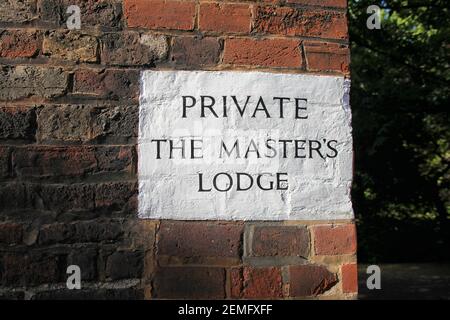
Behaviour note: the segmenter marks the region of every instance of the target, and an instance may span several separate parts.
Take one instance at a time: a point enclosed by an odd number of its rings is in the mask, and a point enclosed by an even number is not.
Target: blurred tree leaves
[[[359,258],[368,262],[381,261],[425,261],[449,259],[450,165],[450,19],[450,0],[393,0],[387,1],[365,0],[349,0],[352,86],[351,97],[353,116],[355,159],[355,176],[352,194],[358,223]],[[370,30],[366,27],[367,7],[374,4],[381,8],[381,30]]]

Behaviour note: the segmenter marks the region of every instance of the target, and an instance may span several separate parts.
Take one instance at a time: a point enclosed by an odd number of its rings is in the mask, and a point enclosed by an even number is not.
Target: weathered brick
[[[43,42],[43,53],[48,56],[59,59],[77,62],[97,62],[98,44],[96,37],[78,31],[62,30],[46,32]]]
[[[33,30],[0,30],[0,57],[5,58],[31,58],[39,54],[42,44],[42,38],[40,32]]]
[[[342,285],[342,289],[344,293],[357,293],[358,289],[358,278],[357,265],[354,263],[350,264],[346,264],[341,267],[342,281],[341,279]]]
[[[0,146],[0,178],[6,178],[10,176],[11,175],[10,168],[10,159],[11,149],[8,147]]]
[[[151,65],[158,61],[164,60],[167,56],[168,50],[168,42],[167,37],[163,35],[145,34],[140,34],[137,32],[128,32],[124,33],[109,33],[104,35],[101,40],[102,46],[102,50],[101,59],[103,63],[111,65]]]
[[[141,278],[143,270],[143,264],[144,260],[142,251],[117,251],[110,256],[107,261],[106,268],[106,276],[113,280],[125,279],[134,278]]]
[[[38,0],[38,7],[40,19],[47,22],[51,22],[57,25],[65,25],[70,15],[65,12],[70,5],[76,5],[80,8],[81,22],[81,27],[83,30],[89,27],[103,29],[122,29],[122,8],[121,1],[115,0]]]
[[[307,69],[311,71],[335,71],[345,73],[345,74],[349,72],[349,51],[348,46],[334,43],[310,42],[305,42],[304,47],[307,65]]]
[[[123,70],[111,69],[105,70],[82,69],[75,71],[74,82],[74,94],[92,95],[99,98],[107,98],[115,100],[126,99],[132,99],[137,101],[139,93],[139,72],[135,70]]]
[[[172,51],[171,60],[176,64],[185,66],[189,68],[191,67],[202,66],[215,65],[219,62],[221,50],[221,43],[218,39],[214,38],[188,37],[178,37],[174,39]]]
[[[242,268],[236,268],[231,270],[231,292],[232,298],[256,299],[273,298],[283,298],[283,287],[281,271],[280,269],[275,267],[256,268],[247,266]]]
[[[56,184],[46,184],[38,183],[34,184],[26,183],[8,183],[0,185],[0,211],[5,212],[19,210],[44,210],[53,211],[58,213],[65,212],[83,212],[95,209],[95,189],[93,185],[85,184],[72,184],[68,185]]]
[[[0,100],[12,100],[34,96],[47,98],[51,98],[63,95],[66,92],[68,84],[68,75],[61,68],[28,66],[18,66],[14,67],[8,66],[3,66],[0,70]]]
[[[346,13],[326,10],[307,9],[301,8],[262,6],[258,6],[255,10],[255,14],[253,28],[252,32],[298,36],[319,37],[337,39],[348,39]]]
[[[221,299],[225,298],[225,272],[223,268],[201,267],[172,267],[168,268],[161,268],[157,270],[154,280],[154,290],[157,298],[170,299]]]
[[[9,245],[18,244],[22,242],[23,231],[23,227],[21,224],[13,223],[0,223],[0,244],[4,244]]]
[[[42,226],[39,231],[38,242],[41,245],[45,245],[59,243],[86,243],[111,242],[120,238],[123,233],[121,221],[109,220],[92,220],[90,221],[81,221],[73,223],[57,223],[45,225]]]
[[[287,256],[308,257],[310,240],[309,233],[306,227],[284,226],[256,226],[253,231],[252,256]]]
[[[13,170],[17,176],[21,177],[46,178],[52,177],[75,176],[79,177],[89,175],[100,173],[119,172],[131,172],[133,160],[133,149],[129,147],[99,147],[77,146],[69,147],[34,147],[18,148],[14,149],[12,158]]]
[[[29,286],[47,283],[52,284],[60,282],[64,274],[59,266],[64,262],[64,257],[60,255],[47,253],[35,252],[9,252],[0,254],[0,263],[2,272],[1,281],[2,285],[19,287],[22,286]]]
[[[356,232],[354,224],[346,224],[342,225],[331,225],[315,226],[313,227],[314,237],[314,241],[315,253],[318,255],[329,255],[350,254],[354,254],[356,251]]]
[[[241,65],[252,65],[270,67],[300,67],[302,64],[302,59],[300,49],[300,43],[298,40],[282,39],[266,39],[260,40],[235,38],[237,39],[227,39],[225,43],[223,63]]]
[[[158,245],[158,254],[163,255],[182,257],[226,257],[239,259],[241,250],[241,239],[244,226],[240,223],[225,223],[195,222],[181,222],[163,221],[160,227]]]
[[[295,3],[303,5],[311,5],[327,7],[346,8],[347,6],[347,0],[286,0],[287,3]]]
[[[195,2],[193,1],[152,0],[124,0],[124,11],[128,27],[133,28],[133,27],[153,29],[165,29],[188,30],[192,30],[194,27],[195,9]]]
[[[111,142],[117,144],[121,144],[134,143],[137,137],[138,127],[138,112],[139,108],[136,106],[112,106],[108,105],[104,106],[80,105],[53,105],[49,106],[43,106],[37,110],[37,118],[38,126],[37,135],[37,140],[42,143],[66,142],[93,143],[105,143]]]
[[[36,6],[36,0],[2,0],[0,3],[0,22],[9,22],[18,23],[29,22],[37,17]]]
[[[124,238],[129,239],[133,248],[140,249],[150,252],[152,252],[155,247],[156,237],[156,231],[158,224],[158,220],[140,219],[132,219],[128,220],[124,230]]]
[[[105,210],[110,213],[113,211],[120,211],[126,213],[136,213],[137,203],[137,184],[133,182],[111,182],[97,185],[95,191],[95,203],[96,209],[101,210],[101,209]]]
[[[246,33],[250,32],[251,18],[251,11],[250,6],[246,4],[220,3],[200,3],[199,22],[199,29],[202,31],[212,31],[221,32]]]
[[[0,139],[10,140],[34,140],[35,133],[36,129],[36,117],[35,108],[23,107],[0,107]]]
[[[12,211],[25,208],[29,205],[28,201],[28,197],[26,189],[26,185],[19,183],[9,183],[7,184],[0,184],[0,212]]]
[[[11,193],[13,192],[23,199],[23,203],[17,203],[8,198],[8,207],[15,206],[19,209],[33,209],[53,211],[57,213],[87,211],[95,209],[95,199],[94,186],[87,184],[72,184],[68,185],[56,184],[16,184],[8,186]]]
[[[91,281],[96,279],[98,275],[97,268],[97,260],[98,254],[96,248],[73,248],[69,254],[67,258],[67,265],[76,265],[80,267],[81,275],[81,281]]]
[[[290,296],[294,297],[315,296],[324,293],[334,286],[337,282],[337,277],[323,266],[315,265],[301,265],[297,266],[289,266],[290,288]]]

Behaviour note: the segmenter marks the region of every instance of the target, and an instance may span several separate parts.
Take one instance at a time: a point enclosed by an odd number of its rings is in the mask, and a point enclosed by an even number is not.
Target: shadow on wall
[[[360,264],[358,268],[359,286],[359,293],[358,298],[361,300],[394,300],[398,299],[419,300],[439,299],[440,300],[450,300],[450,264],[442,264],[432,263],[426,264],[384,264],[380,265],[381,273],[381,290],[368,290],[366,282],[368,276],[366,272],[368,266]]]
[[[439,225],[434,220],[412,219],[407,219],[401,220],[388,217],[373,216],[371,217],[367,216],[357,220],[358,244],[358,260],[364,263],[378,263],[382,262],[387,263],[425,262],[450,261],[450,251],[448,248],[450,237],[449,233],[441,230]]]

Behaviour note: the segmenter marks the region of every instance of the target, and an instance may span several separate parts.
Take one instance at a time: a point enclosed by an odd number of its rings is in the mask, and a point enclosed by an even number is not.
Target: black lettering
[[[300,116],[299,113],[299,111],[303,110],[306,111],[307,109],[307,105],[306,107],[307,101],[307,99],[301,98],[295,98],[295,107],[296,105],[295,119],[308,119],[308,115],[304,116]],[[306,102],[303,104],[306,106],[302,106],[298,103],[301,101],[302,101]]]
[[[200,96],[201,98],[201,117],[204,118],[205,116],[205,109],[209,109],[212,114],[217,118],[218,118],[218,116],[216,112],[214,111],[213,107],[215,103],[215,99],[211,96]],[[210,103],[208,104],[206,103],[206,99],[210,99]]]
[[[229,152],[226,146],[224,141],[222,140],[221,148],[220,153],[220,159],[222,159],[222,151],[226,151],[225,152],[229,158],[234,149],[235,151],[236,149],[236,159],[240,158],[239,144],[239,140],[235,140],[234,144],[231,150]]]
[[[247,98],[244,106],[241,110],[241,108],[237,100],[236,96],[231,96],[232,100],[233,98],[234,103],[238,110],[242,118],[242,116],[243,116],[248,103],[251,97],[252,96],[247,96]]]
[[[267,118],[271,118],[271,117],[265,105],[263,98],[260,96],[256,107],[252,116],[254,119],[256,116],[256,112],[259,111],[264,111],[266,115]],[[262,108],[259,107],[262,106]]]
[[[304,155],[299,155],[300,150],[305,150],[305,148],[306,140],[295,140],[295,158],[306,158],[306,154]],[[300,146],[300,143],[302,143],[302,146]]]
[[[312,157],[313,151],[316,151],[319,155],[320,157],[324,159],[323,155],[321,154],[320,150],[322,146],[320,142],[316,140],[309,140],[309,158],[314,158]],[[313,143],[316,143],[317,145],[315,148],[313,145]]]
[[[273,100],[279,100],[280,114],[280,118],[284,118],[284,102],[285,100],[290,101],[290,98],[284,97],[274,97]]]
[[[276,148],[275,148],[271,145],[268,143],[271,142],[277,143],[276,142],[274,139],[270,139],[270,138],[266,140],[266,148],[272,151],[272,155],[268,155],[266,152],[265,156],[268,158],[275,158],[277,154]]]
[[[335,158],[338,154],[338,152],[336,148],[332,146],[331,147],[331,143],[333,143],[337,144],[337,140],[330,140],[327,145],[329,149],[330,149],[335,152],[333,153],[335,154],[331,155],[327,154],[328,157],[331,158]]]
[[[283,149],[283,158],[287,158],[287,143],[290,143],[294,140],[288,140],[280,139],[279,142],[282,143]]]
[[[182,145],[179,147],[174,146],[173,141],[174,140],[169,140],[169,150],[170,152],[169,159],[173,159],[173,150],[181,150],[182,158],[183,159],[185,159],[185,141],[184,139],[180,139]]]
[[[167,142],[167,139],[152,139],[151,142],[156,142],[157,144],[156,143],[157,154],[156,159],[161,159],[160,152],[160,143],[163,142]]]
[[[260,154],[258,148],[258,147],[254,140],[252,139],[247,149],[245,156],[246,160],[248,158],[248,154],[251,152],[256,152],[257,158],[260,158]]]
[[[253,180],[252,176],[246,173],[236,173],[237,177],[237,191],[246,191],[250,189],[253,185]],[[248,187],[246,188],[242,188],[241,185],[241,176],[246,176],[250,179],[250,183]]]
[[[224,172],[223,173],[219,173],[216,175],[215,176],[213,180],[213,185],[216,190],[221,192],[225,192],[229,191],[232,187],[233,185],[233,181],[232,177],[228,174]],[[217,185],[217,180],[219,176],[220,176],[223,175],[227,177],[229,182],[228,187],[224,189],[220,189]]]
[[[191,159],[201,159],[203,158],[203,154],[200,155],[202,156],[196,156],[195,153],[196,150],[202,150],[203,142],[203,140],[201,139],[192,139],[191,142]],[[200,142],[202,146],[198,147],[195,146],[196,141],[197,142]]]
[[[199,173],[199,188],[198,192],[209,192],[213,189],[212,188],[208,189],[203,189],[203,184],[202,180],[203,174],[201,173]]]
[[[280,176],[282,176],[282,175],[287,177],[287,173],[277,173],[277,190],[288,190],[288,179],[281,179]],[[285,182],[287,186],[283,187],[282,188],[282,184],[281,183]]]
[[[258,176],[257,181],[257,185],[261,190],[266,191],[273,190],[273,183],[274,185],[273,181],[269,181],[269,187],[263,187],[261,183],[261,179],[264,175],[264,173],[259,175]],[[267,174],[270,175],[272,174]]]
[[[187,108],[191,108],[196,104],[196,100],[195,97],[191,96],[182,96],[183,102],[183,109],[182,118],[186,118]],[[189,105],[187,105],[187,98],[190,98],[192,103]]]

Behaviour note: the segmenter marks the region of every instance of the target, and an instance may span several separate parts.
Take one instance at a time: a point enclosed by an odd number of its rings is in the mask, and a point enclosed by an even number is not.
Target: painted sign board
[[[139,218],[190,220],[291,220],[346,219],[353,217],[350,193],[352,178],[352,154],[351,113],[348,102],[349,82],[339,76],[226,71],[144,71],[141,76],[138,153],[139,203]]]

